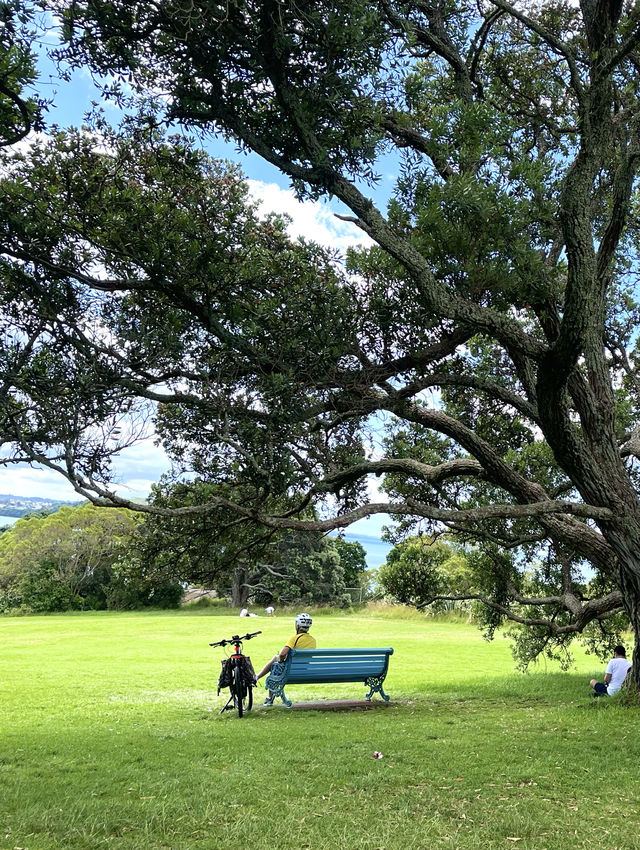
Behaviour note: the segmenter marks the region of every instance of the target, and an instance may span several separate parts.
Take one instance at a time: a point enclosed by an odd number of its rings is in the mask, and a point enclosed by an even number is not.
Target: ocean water
[[[385,563],[387,555],[393,547],[389,544],[384,542],[379,538],[371,535],[357,534],[345,532],[344,539],[348,542],[360,542],[365,551],[366,562],[369,569],[378,568]]]
[[[14,524],[17,521],[18,517],[7,517],[0,514],[0,527]]]

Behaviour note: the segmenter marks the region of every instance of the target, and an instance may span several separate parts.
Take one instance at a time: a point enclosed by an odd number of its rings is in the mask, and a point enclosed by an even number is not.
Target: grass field
[[[264,634],[246,646],[257,669],[293,631],[290,618],[242,620],[207,611],[0,618],[0,848],[30,850],[120,848],[127,850],[209,850],[239,848],[399,850],[410,848],[616,848],[640,848],[640,711],[588,696],[587,678],[603,669],[596,659],[580,656],[570,674],[544,666],[527,675],[515,673],[506,639],[486,643],[471,625],[359,615],[317,618],[313,631],[322,646],[392,645],[395,649],[385,687],[394,703],[388,708],[363,712],[294,711],[258,708],[241,720],[231,713],[217,714],[223,699],[214,695],[221,651],[208,648],[208,642],[230,635],[241,625],[263,629]],[[362,697],[365,689],[356,685],[292,687],[288,695],[295,700]],[[374,749],[383,752],[383,760],[372,759]]]

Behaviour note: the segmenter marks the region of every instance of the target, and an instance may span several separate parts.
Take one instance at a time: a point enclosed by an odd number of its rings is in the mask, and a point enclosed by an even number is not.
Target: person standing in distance
[[[256,677],[256,683],[269,672],[275,662],[284,662],[291,649],[316,649],[316,640],[309,632],[312,622],[311,616],[306,613],[299,613],[294,620],[296,632],[287,641],[281,651],[277,654],[267,663]],[[270,691],[264,705],[273,705],[273,697]]]
[[[603,682],[592,679],[589,684],[594,690],[594,696],[613,695],[619,691],[632,664],[626,657],[626,649],[621,645],[614,647],[614,655],[607,665]]]

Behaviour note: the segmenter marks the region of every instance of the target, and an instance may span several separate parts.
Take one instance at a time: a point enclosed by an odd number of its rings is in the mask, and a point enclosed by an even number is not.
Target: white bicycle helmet
[[[306,613],[301,613],[296,616],[295,621],[295,626],[302,631],[307,632],[312,624],[312,620],[311,616]]]

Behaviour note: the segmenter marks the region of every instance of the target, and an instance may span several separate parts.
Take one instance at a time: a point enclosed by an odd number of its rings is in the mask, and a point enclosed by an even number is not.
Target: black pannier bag
[[[241,660],[243,667],[243,679],[245,682],[249,682],[253,684],[255,681],[255,672],[251,660],[250,656],[243,656]]]
[[[221,689],[230,687],[233,678],[234,660],[230,658],[221,660],[221,670],[218,681],[218,695]],[[240,660],[242,671],[242,677],[243,685],[248,682],[253,684],[255,680],[255,672],[251,660],[249,656],[242,656]]]
[[[218,681],[218,695],[221,689],[229,687],[232,681],[233,669],[233,663],[231,659],[224,659],[220,662],[222,666]]]

